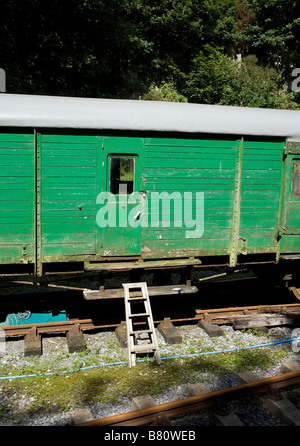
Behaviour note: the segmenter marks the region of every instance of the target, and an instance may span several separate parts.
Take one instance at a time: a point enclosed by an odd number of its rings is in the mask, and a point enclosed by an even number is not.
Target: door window
[[[111,156],[109,163],[109,192],[116,195],[128,195],[134,192],[134,179],[135,161],[135,157],[121,156]]]

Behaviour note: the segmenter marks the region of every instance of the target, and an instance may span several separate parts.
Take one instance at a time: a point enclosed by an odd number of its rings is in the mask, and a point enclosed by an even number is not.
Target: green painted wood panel
[[[146,180],[145,188],[147,192],[148,202],[148,211],[147,215],[148,227],[142,228],[142,243],[146,248],[147,256],[153,257],[155,251],[162,255],[163,251],[168,250],[170,256],[174,255],[174,250],[190,252],[206,252],[207,255],[229,253],[232,222],[233,197],[235,174],[235,167],[238,143],[236,140],[207,140],[152,138],[145,141],[144,154],[143,176]],[[204,194],[204,219],[201,224],[204,228],[204,233],[190,233],[197,228],[196,217],[196,196],[199,192]],[[161,204],[159,211],[152,209],[152,197],[154,192],[170,194],[170,212],[164,210]],[[171,198],[179,193],[177,205]],[[176,214],[179,203],[181,203],[181,214]],[[192,193],[192,203],[188,197],[184,193]],[[185,208],[184,203],[188,204],[189,210]],[[163,227],[170,222],[170,227]],[[200,196],[198,202],[200,210]]]
[[[34,210],[35,196],[35,166],[34,135],[33,131],[30,133],[1,133],[0,136],[0,263],[13,263],[34,262],[34,236],[35,214]]]
[[[277,244],[278,227],[283,165],[283,156],[284,142],[274,142],[250,141],[244,140],[243,155],[241,182],[241,208],[240,213],[239,246],[241,251],[245,253],[254,253],[262,251],[269,251],[276,252]]]
[[[98,215],[105,215],[103,220],[107,220],[109,212],[115,215],[116,224],[107,225],[100,223],[97,229],[97,246],[98,252],[105,256],[122,256],[139,255],[141,252],[141,238],[140,240],[141,229],[139,224],[135,225],[135,216],[140,212],[139,191],[143,189],[141,177],[141,160],[143,160],[143,138],[124,136],[126,137],[104,136],[101,153],[102,157],[101,162],[101,173],[99,177],[98,192],[110,192],[111,176],[109,167],[111,158],[128,157],[133,161],[134,167],[131,172],[135,196],[133,200],[129,200],[129,196],[120,194],[114,192],[113,199],[108,199],[106,203],[98,203]],[[115,177],[115,184],[117,184],[117,191],[119,186],[117,177]],[[106,227],[100,227],[101,225]]]
[[[289,224],[289,228],[292,230],[293,229],[299,233],[300,233],[300,201],[299,199],[299,203],[295,203],[294,207],[287,210],[287,220]]]
[[[89,135],[47,134],[42,133],[41,138],[41,243],[43,261],[65,260],[69,258],[74,260],[83,255],[94,255],[96,251],[96,235],[95,220],[97,156],[97,137]]]
[[[48,217],[48,211],[56,212],[59,216],[62,212],[69,211],[80,211],[80,207],[86,211],[92,210],[95,214],[95,197],[90,199],[80,200],[75,199],[69,200],[63,200],[65,199],[57,200],[43,200],[43,218]],[[93,191],[90,195],[92,196]]]
[[[147,178],[166,178],[174,180],[181,179],[206,179],[204,180],[213,179],[234,179],[234,169],[211,169],[203,168],[199,167],[198,169],[190,169],[183,167],[179,169],[169,169],[167,168],[163,169],[159,167],[157,168],[147,168]],[[184,156],[183,159],[184,162]],[[181,165],[184,166],[184,164]]]
[[[220,255],[224,255],[228,254],[228,250],[225,246],[224,239],[219,239],[213,238],[205,241],[200,248],[197,246],[192,245],[186,248],[183,244],[181,240],[143,240],[147,248],[150,243],[152,248],[151,251],[147,252],[147,258],[151,258],[155,259],[158,255],[162,258],[178,257],[197,256],[208,256],[213,253],[217,253]]]
[[[283,196],[283,200],[281,224],[281,235],[282,233],[280,250],[284,253],[290,253],[288,252],[299,253],[300,251],[300,195],[293,193],[293,183],[296,179],[296,173],[294,168],[296,164],[299,165],[300,161],[300,155],[292,152],[287,154],[284,161],[285,167],[285,177],[284,175],[285,190]]]
[[[35,208],[35,142],[33,133],[2,133],[0,139],[0,263],[34,261],[35,251],[35,212],[40,213],[41,248],[42,260],[46,262],[96,258],[104,252],[109,252],[109,241],[106,231],[96,226],[97,205],[96,196],[107,187],[107,168],[105,164],[109,153],[136,154],[139,161],[137,190],[144,189],[147,195],[147,206],[142,209],[142,221],[149,223],[140,228],[139,242],[144,256],[150,258],[194,255],[198,256],[230,254],[232,247],[233,222],[238,225],[238,253],[278,252],[278,234],[283,175],[283,142],[243,141],[240,182],[239,219],[235,220],[233,214],[237,176],[236,163],[241,143],[239,139],[228,140],[175,138],[138,138],[127,136],[106,137],[80,134],[42,133],[40,137],[40,210]],[[291,197],[291,169],[287,174],[285,191],[283,195],[283,220],[287,222],[290,233],[281,239],[281,252],[299,252],[300,198]],[[185,193],[192,194],[194,200],[197,192],[204,193],[204,232],[188,238],[187,231],[193,231],[195,224],[195,202],[189,197],[184,199],[189,204],[182,215],[175,213],[175,201],[170,199],[170,211],[162,207],[153,209],[152,194],[179,194],[182,199]],[[134,232],[123,233],[117,230],[113,232],[115,256],[119,251],[119,245],[123,255],[132,253]]]

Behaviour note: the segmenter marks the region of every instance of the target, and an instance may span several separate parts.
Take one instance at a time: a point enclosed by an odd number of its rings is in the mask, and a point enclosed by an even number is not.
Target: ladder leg
[[[161,365],[162,361],[161,362],[161,357],[159,349],[158,348],[155,352],[155,358],[158,365]]]
[[[125,308],[126,318],[127,336],[128,358],[129,367],[136,366],[136,352],[146,352],[153,351],[156,360],[158,364],[161,364],[161,359],[156,336],[153,320],[152,312],[150,304],[147,285],[144,281],[140,283],[123,284],[125,299]],[[148,324],[148,328],[145,330],[134,331],[133,317],[144,317]],[[144,306],[144,313],[132,313],[131,303],[139,301],[143,302]],[[137,336],[141,333],[147,333],[151,344],[142,344],[138,345],[137,340]],[[137,289],[137,288],[141,289],[142,296],[134,297],[130,297],[130,289]]]
[[[145,283],[144,287],[144,291],[147,298],[145,302],[145,304],[147,311],[149,311],[150,317],[149,315],[149,320],[150,330],[152,330],[151,336],[153,344],[154,344],[155,348],[155,356],[156,360],[159,365],[161,364],[161,358],[157,340],[155,330],[152,313],[150,305],[149,297],[147,288]]]

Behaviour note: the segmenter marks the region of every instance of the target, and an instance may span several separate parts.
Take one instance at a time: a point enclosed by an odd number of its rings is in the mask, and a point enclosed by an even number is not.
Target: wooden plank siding
[[[276,252],[277,245],[278,225],[282,182],[283,160],[283,155],[284,143],[280,142],[264,142],[250,141],[244,140],[241,185],[241,194],[239,242],[239,250],[245,253]]]
[[[97,193],[106,191],[108,170],[106,165],[109,155],[116,154],[136,156],[137,169],[136,178],[136,193],[145,191],[147,198],[147,206],[143,207],[140,232],[141,257],[152,259],[179,257],[228,255],[233,265],[239,254],[272,253],[285,252],[299,252],[299,197],[291,197],[292,161],[284,161],[284,142],[255,138],[207,136],[203,139],[194,139],[181,135],[177,137],[147,137],[124,135],[104,136],[69,130],[40,130],[0,133],[0,263],[39,263],[39,272],[42,263],[75,260],[100,260],[104,252],[105,231],[96,225],[97,203]],[[200,207],[204,204],[203,231],[187,236],[195,230],[196,204]],[[152,196],[156,194],[168,194],[170,210],[160,203],[159,208],[153,208]],[[115,237],[124,238],[124,250],[132,241],[132,234],[126,240],[118,230]],[[280,225],[286,225],[288,230],[280,242],[279,237]],[[181,216],[174,211],[181,199]],[[198,192],[198,204],[194,201]]]
[[[96,171],[97,141],[95,136],[42,134],[41,139],[41,224],[42,256],[44,261],[55,261],[69,257],[96,254],[96,234],[95,225],[96,203]]]
[[[300,197],[297,191],[296,185],[300,184],[300,176],[298,172],[300,164],[300,147],[297,143],[292,145],[292,147],[287,147],[287,150],[285,154],[285,172],[284,176],[285,182],[282,204],[281,225],[280,223],[281,235],[281,243],[278,252],[287,253],[292,253],[290,252],[299,253],[300,251]]]
[[[30,133],[19,134],[11,133],[0,133],[0,260],[4,263],[20,263],[30,261],[34,261],[34,237],[35,215],[35,164],[34,135],[33,131]]]
[[[149,224],[147,228],[142,228],[142,243],[146,247],[149,258],[153,255],[170,256],[177,250],[182,254],[186,249],[186,255],[190,252],[197,252],[208,255],[212,252],[216,254],[229,254],[231,232],[234,182],[235,178],[235,163],[238,144],[237,140],[204,140],[151,138],[145,141],[144,152],[144,175],[146,179],[146,188],[148,196],[153,192],[168,193],[179,192],[183,198],[185,192],[192,192],[194,201],[196,197],[196,192],[204,192],[204,233],[198,238],[186,238],[186,231],[194,229],[186,227],[186,223],[192,225],[195,219],[196,202],[193,203],[193,215],[183,211],[182,227],[176,227],[176,220],[174,220],[174,203],[171,199],[170,227],[164,227],[164,222],[169,216],[163,214],[161,206],[159,213],[153,213],[149,204],[148,216],[158,220],[159,227],[153,227]]]

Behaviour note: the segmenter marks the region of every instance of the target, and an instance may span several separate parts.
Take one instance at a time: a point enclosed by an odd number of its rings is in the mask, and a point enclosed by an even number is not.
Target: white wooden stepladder
[[[127,338],[129,365],[131,367],[136,365],[136,353],[153,352],[156,360],[158,364],[161,364],[161,358],[155,331],[147,286],[146,282],[142,282],[140,283],[135,283],[123,284],[125,299],[125,312],[126,316]],[[136,324],[139,322],[146,324],[146,328],[136,329]],[[139,289],[139,292],[133,291],[134,295],[130,297],[130,291],[136,290]],[[137,307],[137,312],[133,312],[133,307]],[[142,339],[143,335],[147,337]],[[147,339],[148,343],[144,343]],[[143,343],[138,343],[140,341]]]

